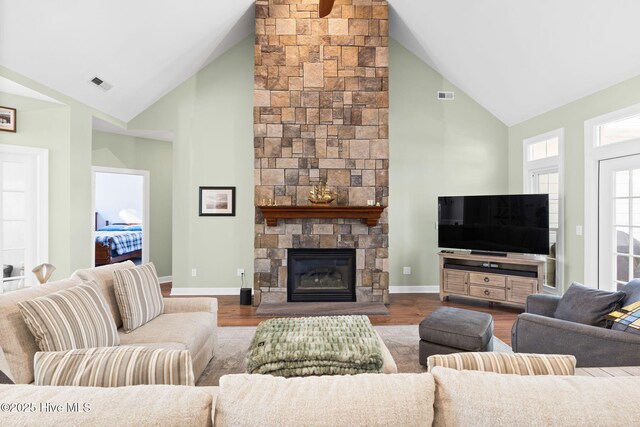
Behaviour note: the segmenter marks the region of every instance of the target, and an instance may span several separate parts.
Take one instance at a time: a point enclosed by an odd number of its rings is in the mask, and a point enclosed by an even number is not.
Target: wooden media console
[[[442,302],[451,295],[460,296],[493,302],[498,302],[524,307],[528,295],[541,292],[544,277],[545,257],[528,255],[511,254],[507,256],[473,255],[467,252],[446,251],[439,253],[440,261],[440,298]]]

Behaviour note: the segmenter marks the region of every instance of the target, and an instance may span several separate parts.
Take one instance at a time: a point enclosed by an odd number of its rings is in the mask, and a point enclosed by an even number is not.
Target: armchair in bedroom
[[[615,330],[558,319],[554,317],[561,296],[535,294],[527,296],[525,312],[519,315],[512,329],[512,344],[514,352],[524,353],[569,354],[576,356],[578,367],[633,366],[640,366],[640,335],[626,331]],[[640,279],[634,279],[621,289],[626,295],[622,302],[623,307],[640,300]]]

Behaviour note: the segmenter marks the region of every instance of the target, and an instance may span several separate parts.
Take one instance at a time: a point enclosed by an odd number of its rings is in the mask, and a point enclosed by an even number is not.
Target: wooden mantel
[[[256,206],[261,210],[266,220],[266,226],[277,226],[277,219],[284,218],[292,219],[295,218],[348,218],[361,219],[369,226],[376,226],[381,215],[386,206],[342,206],[320,205],[308,205],[304,206]]]

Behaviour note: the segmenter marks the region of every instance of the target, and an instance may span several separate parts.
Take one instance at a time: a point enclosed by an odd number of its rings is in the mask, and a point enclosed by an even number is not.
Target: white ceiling
[[[252,0],[54,0],[0,0],[0,64],[125,122],[134,117],[251,32],[254,9]],[[114,87],[107,92],[87,82],[96,75]]]
[[[640,1],[634,0],[430,0],[391,0],[390,34],[506,124],[512,125],[520,122],[640,74]]]
[[[640,12],[640,0],[540,0],[532,1],[496,0],[390,0],[390,34],[509,126],[640,74],[640,27],[637,23]],[[0,0],[0,64],[121,120],[127,122],[254,30],[253,0],[108,0]],[[107,92],[87,83],[96,75],[114,86]]]

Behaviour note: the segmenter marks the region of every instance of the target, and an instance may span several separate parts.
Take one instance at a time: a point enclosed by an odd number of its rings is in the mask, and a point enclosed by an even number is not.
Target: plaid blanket
[[[96,231],[96,242],[101,243],[106,245],[111,237],[111,250],[116,252],[119,255],[143,249],[142,248],[142,232],[138,231],[139,232],[124,231],[120,232],[108,231]]]
[[[339,375],[365,373],[382,373],[383,359],[377,335],[367,316],[321,316],[302,318],[277,318],[264,321],[259,324],[247,354],[245,362],[248,373],[265,374],[287,377],[317,375]]]

